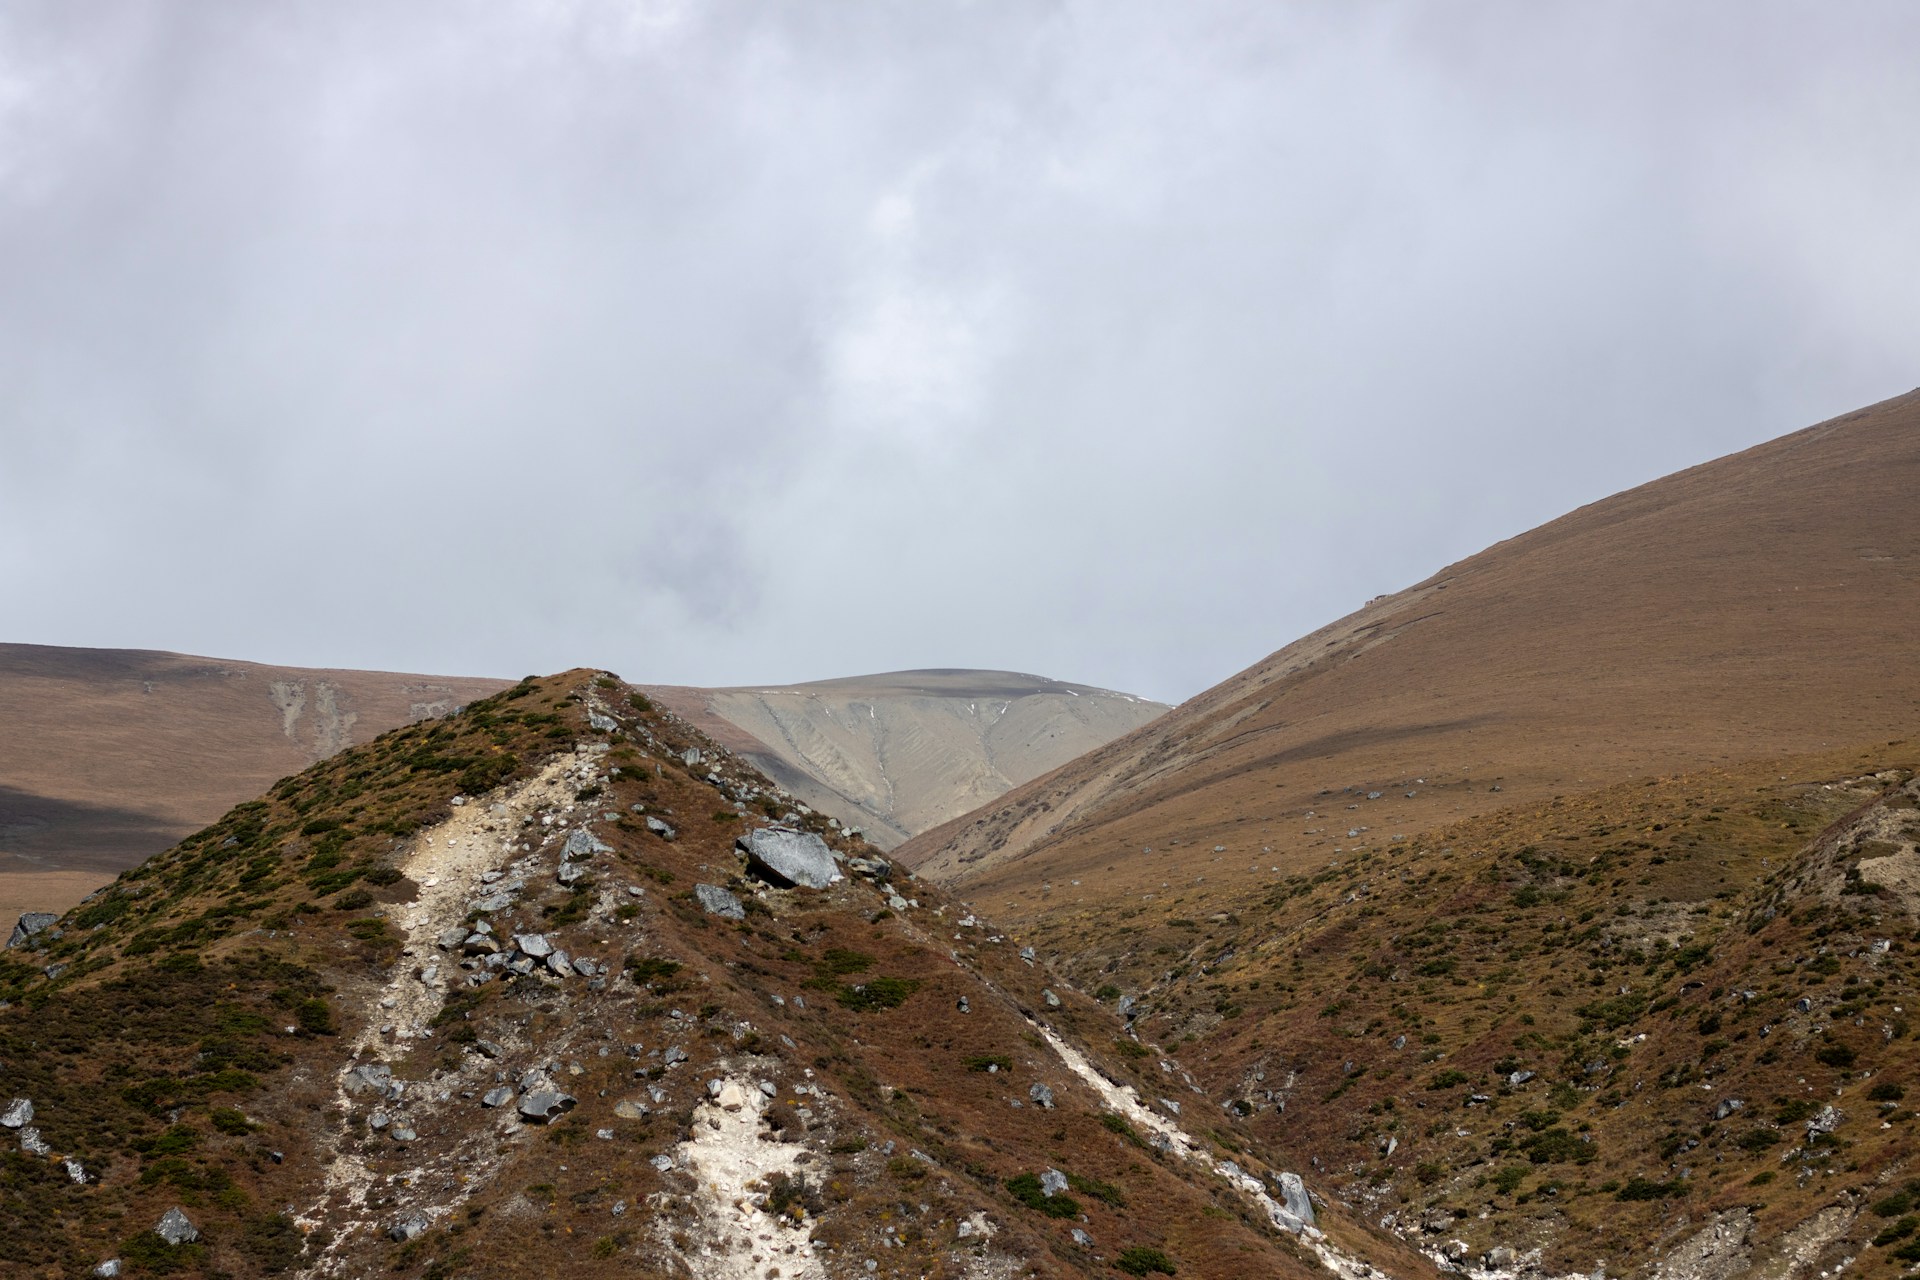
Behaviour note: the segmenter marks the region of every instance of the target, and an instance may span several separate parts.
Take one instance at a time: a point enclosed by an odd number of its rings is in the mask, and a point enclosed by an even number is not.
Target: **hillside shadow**
[[[15,871],[87,870],[113,873],[124,870],[177,842],[188,830],[155,815],[132,809],[49,797],[0,784],[0,870]]]

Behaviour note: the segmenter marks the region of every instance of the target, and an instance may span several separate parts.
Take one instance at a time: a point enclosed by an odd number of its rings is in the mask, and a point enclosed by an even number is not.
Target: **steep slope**
[[[0,959],[0,1044],[9,1152],[0,1164],[0,1267],[22,1274],[69,1277],[116,1258],[125,1274],[471,1277],[755,1277],[1270,1276],[1431,1274],[1418,1254],[1338,1213],[1315,1214],[1302,1182],[1269,1164],[1235,1119],[1210,1112],[1176,1061],[1147,1057],[1108,1010],[1066,991],[1009,936],[892,869],[706,738],[609,676],[578,672],[517,685],[445,720],[398,729],[317,765],[145,864]],[[760,864],[742,862],[738,842],[765,850]]]
[[[707,689],[651,687],[649,693],[750,760],[765,773],[885,849],[990,801],[1010,790],[1156,718],[1168,709],[1162,704],[1111,691],[1010,672],[926,669],[778,687]]]
[[[505,687],[506,681],[359,671],[296,669],[156,652],[0,644],[0,840],[0,884],[15,874],[42,871],[90,873],[96,883],[164,848],[245,798],[343,748],[402,724],[439,715]]]
[[[1040,913],[1044,886],[1101,872],[1075,899],[1123,898],[1201,850],[1220,846],[1215,876],[1260,877],[1322,863],[1363,834],[1369,843],[1510,804],[1625,777],[1893,737],[1912,726],[1920,695],[1920,528],[1920,392],[1901,397],[1602,501],[1468,559],[1298,641],[1155,722],[902,847],[901,858],[931,876],[964,886],[1013,921]]]

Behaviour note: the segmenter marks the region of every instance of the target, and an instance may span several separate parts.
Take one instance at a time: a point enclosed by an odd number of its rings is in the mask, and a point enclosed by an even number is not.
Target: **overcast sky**
[[[1920,5],[1893,4],[1007,2],[626,3],[132,3],[8,0],[0,26],[0,640],[184,651],[280,663],[508,675],[598,664],[646,682],[781,682],[923,666],[1003,667],[1183,699],[1367,600],[1580,504],[1920,384]]]

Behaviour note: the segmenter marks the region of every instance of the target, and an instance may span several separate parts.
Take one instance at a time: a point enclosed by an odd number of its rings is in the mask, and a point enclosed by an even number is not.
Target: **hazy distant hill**
[[[651,694],[812,805],[864,831],[873,842],[885,848],[996,798],[1011,788],[1157,718],[1168,709],[1162,704],[1122,693],[1012,672],[943,669],[899,672],[774,687],[707,689],[649,687]]]
[[[359,671],[288,668],[159,652],[0,644],[0,857],[0,872],[48,867],[114,873],[165,847],[238,802],[350,744],[366,741],[389,728],[445,713],[507,685],[500,680]]]

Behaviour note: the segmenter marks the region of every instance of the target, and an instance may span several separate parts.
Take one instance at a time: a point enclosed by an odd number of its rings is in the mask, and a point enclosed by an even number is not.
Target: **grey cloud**
[[[167,647],[279,661],[513,673],[600,662],[642,679],[735,684],[921,665],[1008,665],[1175,698],[1192,692],[1350,607],[1582,502],[1911,386],[1920,187],[1906,124],[1920,114],[1920,23],[1909,6],[1472,4],[1440,11],[1340,5],[394,5],[353,4],[11,5],[0,24],[0,588],[17,607],[7,639]]]

